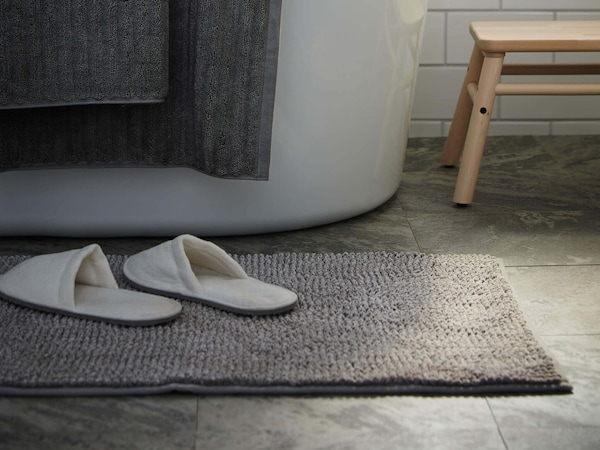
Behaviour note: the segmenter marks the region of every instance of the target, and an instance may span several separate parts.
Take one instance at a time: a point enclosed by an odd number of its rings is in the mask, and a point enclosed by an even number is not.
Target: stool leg
[[[464,146],[466,136],[473,103],[468,92],[467,87],[470,83],[478,83],[482,68],[484,58],[480,49],[474,45],[470,60],[460,93],[452,121],[448,137],[447,137],[441,159],[441,164],[445,166],[455,166],[458,162]]]
[[[504,53],[486,53],[482,67],[478,88],[474,100],[457,181],[453,200],[458,204],[465,205],[472,202],[473,197],[490,121],[495,98],[495,89],[500,80],[504,58]]]

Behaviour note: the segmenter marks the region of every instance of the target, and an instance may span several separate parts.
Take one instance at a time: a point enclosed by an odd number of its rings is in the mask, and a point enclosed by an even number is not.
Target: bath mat
[[[41,313],[0,300],[0,395],[121,395],[181,392],[204,394],[475,394],[568,393],[572,389],[527,327],[503,271],[501,260],[485,255],[433,255],[375,252],[333,254],[293,253],[269,255],[234,255],[250,276],[281,285],[299,293],[299,305],[287,314],[258,317],[242,316],[183,300],[182,316],[170,324],[146,328],[128,327]],[[108,259],[120,285],[129,287],[120,270],[127,257],[112,255]],[[0,258],[0,274],[25,259],[25,255]]]

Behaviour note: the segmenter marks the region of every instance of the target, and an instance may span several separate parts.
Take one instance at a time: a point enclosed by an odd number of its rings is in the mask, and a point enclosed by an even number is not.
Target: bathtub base
[[[226,180],[211,177],[190,169],[176,168],[65,169],[0,172],[0,235],[109,236],[158,236],[188,233],[204,236],[242,235],[299,229],[343,220],[366,212],[382,204],[396,192],[401,180],[426,4],[425,0],[284,0],[282,8],[280,47],[273,125],[270,176],[268,181]]]

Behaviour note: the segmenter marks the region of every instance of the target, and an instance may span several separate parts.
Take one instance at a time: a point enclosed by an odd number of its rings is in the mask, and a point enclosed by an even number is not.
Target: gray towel
[[[171,0],[169,30],[169,92],[165,102],[153,105],[96,105],[0,111],[0,170],[72,167],[189,167],[216,177],[261,180],[268,179],[273,110],[279,46],[279,28],[282,0]]]
[[[1,0],[0,8],[0,108],[19,108],[104,103],[141,103],[163,101],[168,89],[168,0]]]

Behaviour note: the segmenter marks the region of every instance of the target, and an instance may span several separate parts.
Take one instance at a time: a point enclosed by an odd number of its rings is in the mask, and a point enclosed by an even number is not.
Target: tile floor
[[[556,358],[574,387],[574,395],[503,397],[257,397],[170,395],[122,398],[0,398],[0,449],[401,449],[600,449],[600,136],[558,137],[489,137],[474,204],[467,208],[457,208],[450,202],[457,169],[439,168],[438,161],[443,139],[411,139],[401,188],[391,200],[372,212],[348,221],[312,229],[261,236],[227,237],[212,240],[230,252],[316,251],[320,252],[381,250],[435,253],[485,253],[504,258],[510,280],[533,330]],[[0,254],[23,253],[45,253],[84,246],[90,239],[26,238],[0,238]],[[163,241],[159,239],[99,239],[106,253],[131,253]]]

